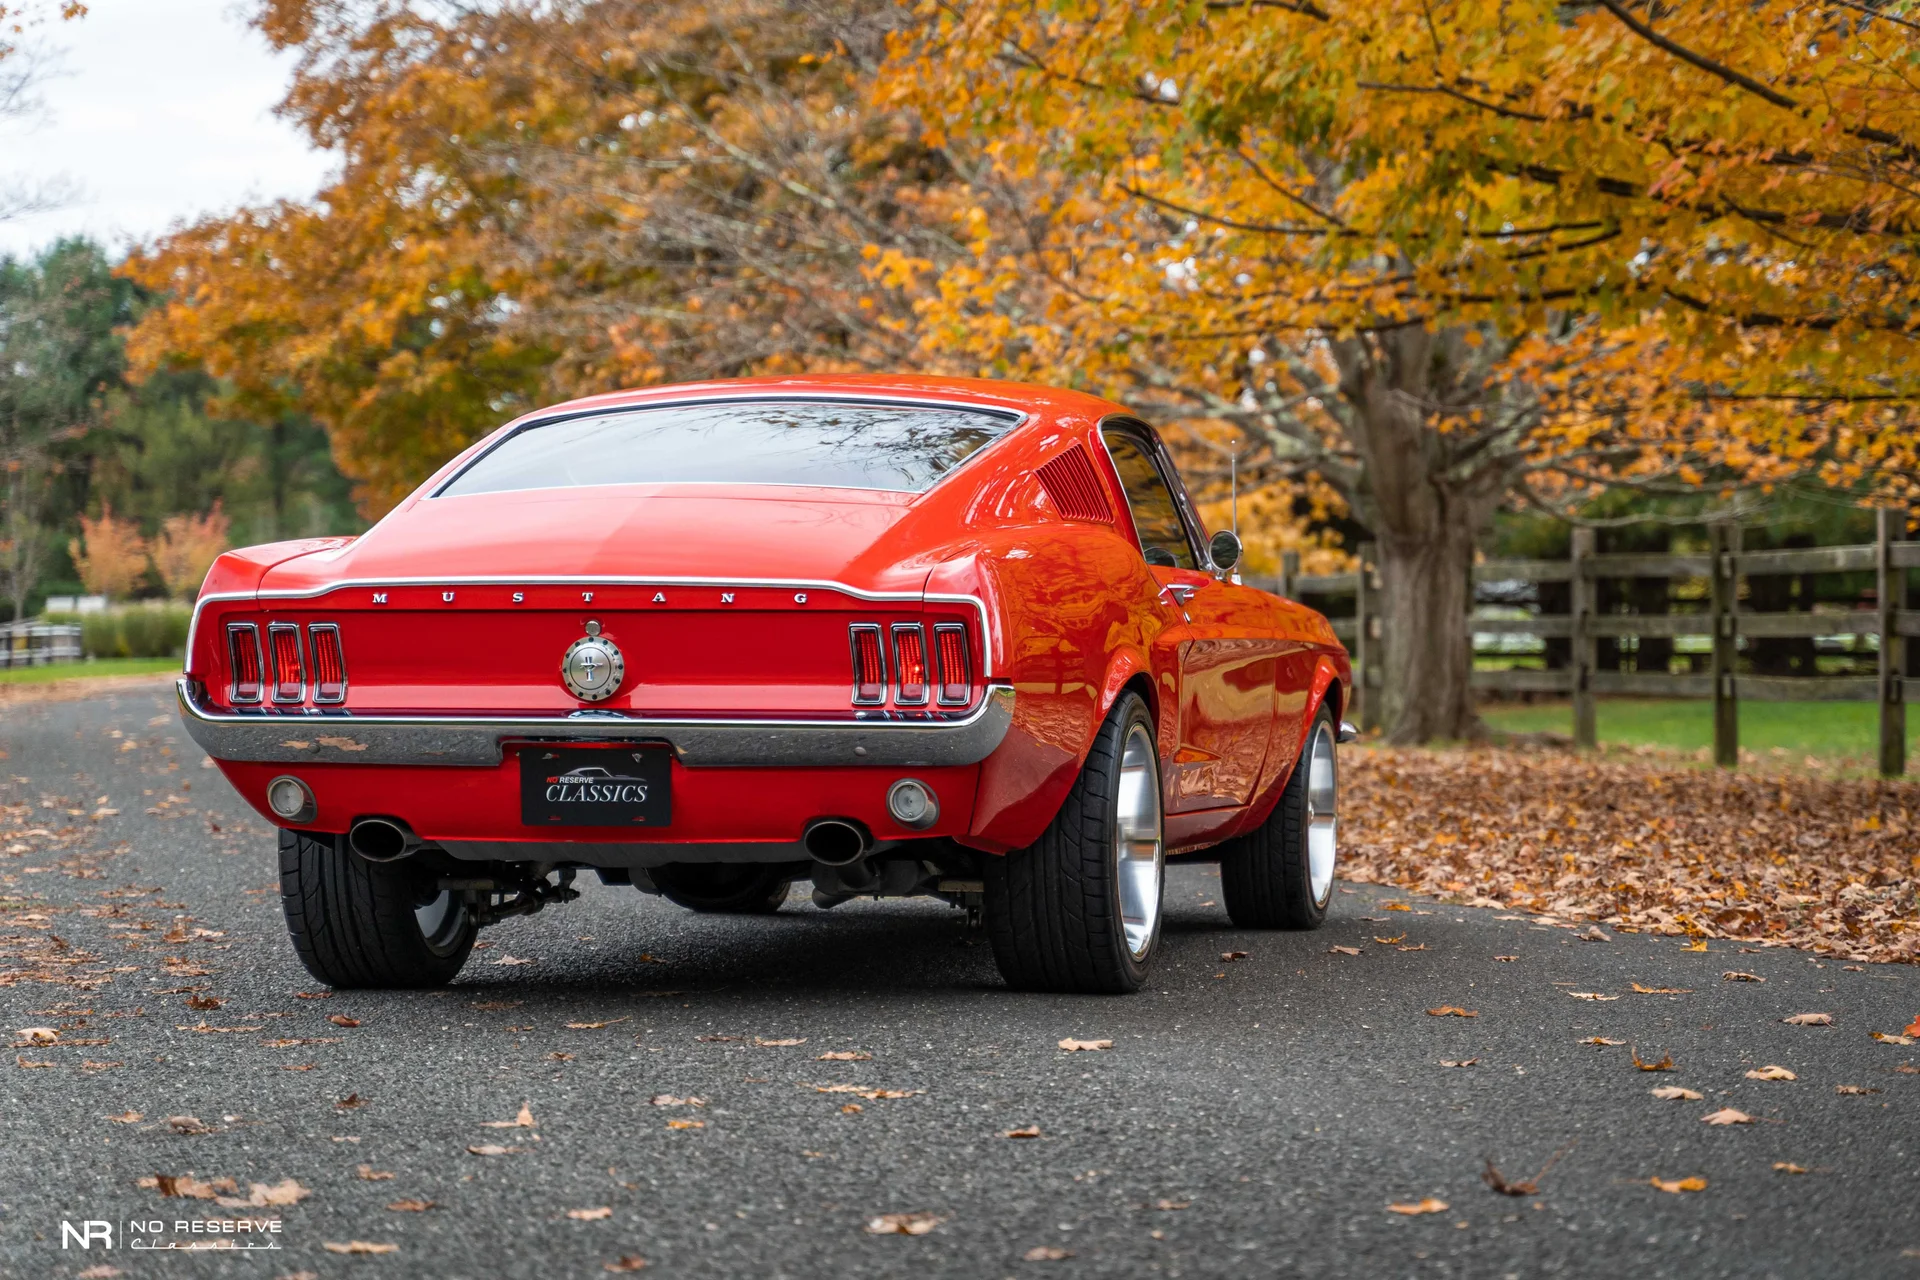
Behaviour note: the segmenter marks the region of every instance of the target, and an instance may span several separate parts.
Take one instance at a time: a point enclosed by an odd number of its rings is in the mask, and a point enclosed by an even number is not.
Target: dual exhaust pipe
[[[827,866],[844,867],[859,862],[872,848],[872,838],[863,825],[847,819],[821,818],[810,823],[803,833],[802,844],[810,858]],[[348,847],[359,857],[377,863],[398,861],[417,851],[423,843],[402,819],[370,815],[353,821],[347,836]]]

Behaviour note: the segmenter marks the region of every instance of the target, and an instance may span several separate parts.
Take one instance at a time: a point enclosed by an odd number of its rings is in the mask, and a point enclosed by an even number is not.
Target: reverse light
[[[268,648],[271,664],[272,700],[276,703],[301,703],[305,696],[305,671],[302,650],[300,630],[296,624],[275,622],[268,627]]]
[[[309,821],[315,816],[316,805],[311,791],[303,781],[289,775],[282,775],[269,782],[266,794],[268,806],[274,814],[286,821]]]
[[[849,628],[853,673],[853,702],[857,705],[879,705],[885,701],[887,690],[887,674],[885,653],[880,626],[872,624],[853,624]]]
[[[229,701],[235,705],[261,702],[263,687],[263,663],[257,627],[251,623],[234,623],[227,626],[230,670]]]
[[[910,829],[921,830],[931,826],[938,820],[939,808],[937,800],[930,788],[918,779],[904,778],[895,782],[888,791],[887,802],[890,815],[901,825]]]
[[[928,699],[928,681],[927,658],[924,633],[919,623],[894,624],[892,629],[896,675],[896,702],[903,706],[925,704]]]
[[[332,623],[314,623],[308,627],[309,649],[312,668],[313,700],[314,705],[338,704],[345,702],[347,685],[343,651],[338,626]]]
[[[957,623],[942,623],[935,626],[934,633],[936,668],[937,700],[943,706],[964,706],[971,700],[972,692],[969,645],[965,627]]]

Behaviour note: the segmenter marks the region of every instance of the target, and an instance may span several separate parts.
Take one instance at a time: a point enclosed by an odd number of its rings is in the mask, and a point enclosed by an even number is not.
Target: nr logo
[[[94,1243],[99,1243],[109,1250],[113,1248],[113,1223],[101,1220],[84,1220],[76,1226],[72,1221],[63,1219],[61,1223],[62,1248],[66,1249],[76,1244],[83,1249],[90,1250]]]

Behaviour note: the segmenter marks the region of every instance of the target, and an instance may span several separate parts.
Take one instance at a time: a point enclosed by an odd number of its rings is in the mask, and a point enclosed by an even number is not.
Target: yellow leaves
[[[1657,1099],[1668,1101],[1679,1100],[1699,1101],[1704,1099],[1700,1092],[1680,1086],[1660,1086],[1649,1091]]]
[[[1756,1069],[1750,1069],[1744,1073],[1745,1078],[1757,1080],[1772,1081],[1797,1081],[1797,1075],[1792,1071],[1781,1066],[1769,1064]]]
[[[528,1103],[524,1103],[513,1120],[480,1122],[481,1127],[500,1128],[536,1128],[536,1122]]]
[[[1784,1024],[1799,1026],[1831,1026],[1833,1022],[1832,1014],[1816,1012],[1795,1014],[1781,1019]]]
[[[899,1235],[918,1236],[928,1234],[948,1219],[944,1216],[926,1212],[880,1214],[870,1217],[862,1228],[869,1235]]]
[[[1114,1043],[1111,1039],[1085,1040],[1070,1038],[1062,1038],[1058,1043],[1058,1049],[1070,1052],[1111,1050]]]
[[[1753,1117],[1732,1107],[1726,1107],[1702,1117],[1703,1123],[1712,1126],[1720,1127],[1749,1124],[1753,1123]]]
[[[1426,1197],[1416,1202],[1404,1203],[1390,1203],[1387,1207],[1387,1211],[1406,1216],[1416,1216],[1444,1212],[1450,1207],[1447,1202],[1434,1197]]]
[[[1704,1191],[1709,1186],[1705,1177],[1693,1176],[1675,1180],[1662,1179],[1656,1176],[1649,1179],[1650,1185],[1663,1192],[1676,1193],[1688,1193]]]
[[[1464,1018],[1475,1018],[1479,1016],[1478,1011],[1469,1011],[1457,1006],[1449,1005],[1445,1005],[1427,1009],[1428,1016],[1443,1017],[1449,1016]]]

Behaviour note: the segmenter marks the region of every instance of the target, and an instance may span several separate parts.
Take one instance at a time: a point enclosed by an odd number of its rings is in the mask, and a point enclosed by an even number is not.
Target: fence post
[[[1356,689],[1359,696],[1360,727],[1363,732],[1374,732],[1384,727],[1381,702],[1382,686],[1375,667],[1378,654],[1376,619],[1378,608],[1374,577],[1377,560],[1375,542],[1365,542],[1357,547],[1359,562],[1357,573],[1355,604],[1355,646],[1352,654]]]
[[[1597,745],[1596,716],[1592,685],[1596,659],[1596,647],[1592,624],[1598,586],[1590,560],[1594,552],[1595,534],[1593,529],[1577,527],[1572,532],[1570,595],[1570,670],[1574,742],[1577,747],[1592,748]]]
[[[1287,550],[1282,552],[1281,563],[1281,572],[1279,581],[1280,595],[1288,599],[1296,599],[1295,584],[1300,575],[1300,556],[1298,550]]]
[[[1737,654],[1736,614],[1737,606],[1737,567],[1734,559],[1740,547],[1740,528],[1731,521],[1714,521],[1710,526],[1710,592],[1712,636],[1712,657],[1714,757],[1717,766],[1732,768],[1738,765],[1738,718],[1735,685]]]
[[[1892,565],[1892,547],[1898,533],[1904,533],[1904,514],[1883,506],[1878,512],[1876,547],[1876,581],[1879,616],[1878,692],[1879,710],[1879,772],[1884,777],[1901,777],[1906,769],[1906,711],[1902,692],[1909,646],[1899,633],[1899,614],[1908,606],[1906,569]]]

